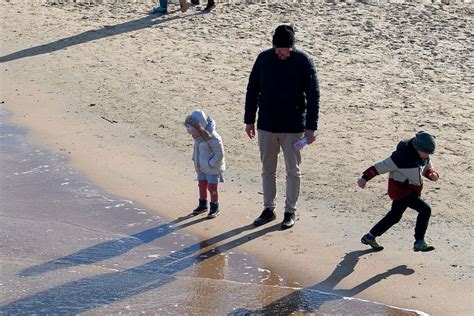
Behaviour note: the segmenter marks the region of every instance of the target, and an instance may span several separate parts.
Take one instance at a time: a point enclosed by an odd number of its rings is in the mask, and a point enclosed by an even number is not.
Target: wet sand
[[[197,192],[190,155],[191,142],[183,131],[182,120],[193,107],[199,106],[216,118],[226,146],[229,168],[221,193],[222,215],[210,224],[187,226],[187,231],[204,240],[246,227],[261,211],[258,147],[246,138],[242,124],[243,99],[248,72],[257,53],[270,45],[271,32],[278,23],[295,22],[300,46],[316,57],[323,92],[320,137],[316,146],[309,146],[303,153],[304,184],[295,228],[284,232],[274,229],[235,248],[239,251],[251,253],[275,273],[294,283],[295,287],[330,292],[438,314],[472,315],[473,288],[472,209],[474,195],[472,167],[474,149],[472,94],[472,31],[472,10],[468,4],[448,6],[410,3],[298,4],[235,4],[218,6],[213,14],[203,15],[192,9],[183,17],[178,11],[162,17],[146,15],[150,5],[124,2],[113,4],[76,4],[67,1],[57,5],[24,4],[2,1],[1,106],[14,112],[13,121],[31,128],[30,140],[69,157],[72,166],[105,190],[130,201],[136,201],[146,209],[171,219],[187,215],[196,203]],[[419,128],[428,128],[438,135],[439,149],[433,160],[442,172],[441,182],[425,184],[425,196],[434,208],[427,237],[438,249],[430,254],[413,253],[411,249],[415,213],[407,212],[403,220],[380,240],[387,248],[381,253],[369,253],[358,240],[388,208],[389,202],[385,194],[386,177],[373,181],[369,190],[359,191],[354,184],[361,171],[374,161],[385,157],[400,138],[407,137]],[[252,237],[241,231],[235,238]]]
[[[359,300],[348,300],[339,295],[292,287],[292,282],[274,273],[251,255],[232,251],[235,247],[272,230],[273,227],[258,230],[248,225],[205,240],[186,232],[186,227],[206,225],[207,220],[201,216],[185,216],[170,220],[153,213],[134,202],[111,195],[89,182],[78,172],[68,167],[68,156],[53,153],[39,147],[27,144],[26,128],[5,124],[6,112],[0,111],[1,184],[2,216],[1,230],[2,248],[0,254],[2,267],[0,313],[5,315],[30,313],[49,314],[90,314],[145,313],[158,314],[243,315],[249,313],[284,313],[317,311],[321,313],[413,315],[417,313]],[[231,240],[241,234],[245,236]]]

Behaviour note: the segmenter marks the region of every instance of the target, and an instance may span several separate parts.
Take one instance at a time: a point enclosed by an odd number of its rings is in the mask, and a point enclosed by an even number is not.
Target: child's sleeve
[[[439,173],[437,171],[433,166],[430,161],[426,167],[425,168],[424,173],[423,171],[423,176],[430,180],[433,180],[432,177],[435,173],[439,179]]]
[[[371,180],[373,178],[378,175],[393,171],[397,169],[398,169],[392,158],[392,156],[389,157],[376,163],[375,164],[364,171],[363,174],[362,178],[363,178],[367,181]]]
[[[393,155],[389,157],[374,164],[374,168],[375,168],[378,174],[382,174],[394,171],[398,169],[398,168],[393,159]]]
[[[363,172],[362,178],[366,180],[367,181],[371,180],[373,178],[378,175],[378,173],[375,167],[376,166],[371,166]]]

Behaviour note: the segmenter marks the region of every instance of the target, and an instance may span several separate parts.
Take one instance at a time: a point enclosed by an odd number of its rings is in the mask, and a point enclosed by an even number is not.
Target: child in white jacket
[[[218,193],[218,182],[224,182],[222,174],[225,169],[224,149],[222,140],[220,136],[216,131],[216,123],[211,117],[206,115],[202,110],[196,110],[186,117],[185,124],[187,131],[194,139],[193,159],[197,176],[199,191],[199,204],[193,212],[194,216],[200,214],[208,210],[207,190],[209,191],[211,200],[210,205],[210,210],[207,217],[214,218],[219,214]]]

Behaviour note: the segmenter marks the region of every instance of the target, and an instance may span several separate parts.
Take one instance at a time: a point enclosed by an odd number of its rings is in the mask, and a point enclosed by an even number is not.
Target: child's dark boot
[[[207,200],[203,200],[199,199],[199,204],[196,209],[193,210],[192,214],[194,215],[198,215],[206,211],[207,211],[208,207],[208,202]]]
[[[211,202],[210,205],[210,211],[207,217],[210,219],[214,218],[218,216],[220,212],[219,209],[219,204],[216,202]]]

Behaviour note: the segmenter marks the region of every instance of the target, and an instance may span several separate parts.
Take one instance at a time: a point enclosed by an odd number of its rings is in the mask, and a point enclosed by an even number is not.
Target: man
[[[261,52],[257,58],[250,74],[246,97],[244,122],[247,135],[252,139],[256,134],[255,127],[256,115],[258,109],[258,119],[257,123],[259,147],[262,165],[262,176],[264,207],[262,214],[254,221],[254,226],[260,226],[275,219],[276,175],[278,156],[281,147],[283,152],[286,166],[286,195],[284,219],[282,223],[282,230],[294,226],[296,206],[300,190],[300,174],[301,153],[292,145],[305,135],[308,144],[315,142],[318,118],[320,93],[315,64],[307,54],[294,47],[295,37],[293,27],[286,25],[281,25],[276,28],[273,37],[273,48]]]

